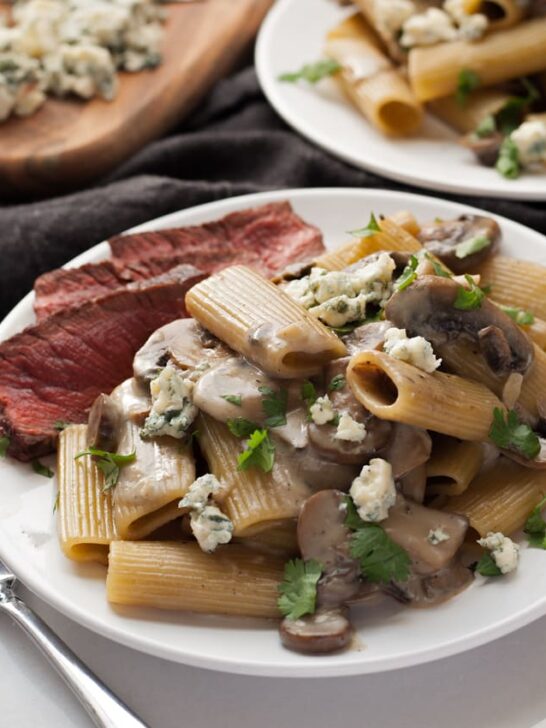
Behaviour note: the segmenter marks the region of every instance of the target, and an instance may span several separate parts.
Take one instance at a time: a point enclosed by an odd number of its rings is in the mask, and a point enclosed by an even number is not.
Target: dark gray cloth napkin
[[[69,195],[31,203],[0,205],[0,317],[4,316],[19,299],[30,290],[36,275],[61,265],[99,241],[152,218],[190,206],[235,195],[285,187],[353,186],[357,187],[418,190],[348,166],[309,144],[289,129],[269,106],[259,88],[253,68],[248,68],[218,83],[205,102],[187,121],[170,135],[149,145],[110,175],[91,188]],[[454,199],[500,213],[546,234],[546,203],[529,203],[449,196]]]

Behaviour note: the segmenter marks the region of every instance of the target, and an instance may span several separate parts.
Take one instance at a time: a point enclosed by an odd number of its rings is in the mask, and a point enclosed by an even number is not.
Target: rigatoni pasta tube
[[[277,447],[273,469],[269,474],[258,469],[238,470],[237,465],[237,457],[244,447],[244,441],[240,440],[230,433],[226,425],[201,414],[198,421],[199,443],[210,470],[222,484],[222,490],[215,495],[215,499],[221,506],[223,511],[233,522],[235,536],[247,536],[269,528],[281,522],[297,517],[302,504],[311,493],[308,487],[293,473],[285,460],[279,442]]]
[[[494,255],[487,259],[477,270],[481,277],[481,284],[492,285],[492,297],[497,302],[510,306],[518,307],[530,312],[541,318],[546,320],[546,266],[533,262],[519,260],[503,256]],[[544,32],[546,38],[546,24]]]
[[[454,96],[433,100],[428,105],[429,110],[436,116],[461,134],[472,133],[487,116],[496,114],[511,98],[508,93],[495,89],[485,89],[477,91],[470,96],[464,105],[460,104]]]
[[[451,439],[442,439],[441,441],[435,442],[430,460],[426,463],[427,483],[427,493],[436,494],[457,495],[465,491],[479,471],[483,460],[483,448],[481,443],[469,441],[458,442]]]
[[[510,27],[518,23],[525,15],[526,7],[527,3],[523,0],[464,0],[464,11],[469,14],[480,13],[485,15],[489,19],[491,28],[496,30],[501,28]]]
[[[347,369],[347,380],[356,398],[373,414],[380,418],[417,426],[464,440],[486,440],[492,422],[494,407],[504,407],[497,397],[483,385],[457,376],[438,372],[429,374],[407,363],[393,358],[382,352],[366,351],[353,356]]]
[[[414,48],[410,51],[408,68],[410,81],[417,98],[424,101],[451,95],[457,91],[461,72],[470,71],[476,73],[481,85],[488,86],[544,70],[546,63],[546,18],[538,18],[489,35],[478,42],[472,43],[457,41],[425,47]]]
[[[423,110],[406,80],[381,49],[377,40],[360,16],[355,15],[342,23],[328,34],[324,53],[340,65],[341,69],[335,78],[353,103],[375,127],[385,134],[393,136],[403,136],[415,132],[422,122]]]
[[[422,249],[422,245],[406,227],[396,223],[396,216],[401,214],[397,213],[391,218],[385,218],[378,221],[380,231],[363,237],[322,255],[315,260],[315,265],[329,270],[341,270],[367,256],[377,252],[392,252],[397,251],[417,253]],[[406,215],[400,222],[408,222]]]
[[[502,456],[492,467],[477,477],[465,492],[448,500],[444,510],[460,513],[468,517],[471,525],[475,529],[483,536],[491,531],[509,534],[521,528],[532,510],[546,493],[546,470],[537,470],[524,467]]]
[[[60,545],[65,555],[74,561],[96,561],[106,564],[108,559],[108,551],[110,542],[118,537],[113,516],[111,492],[103,492],[104,477],[90,457],[75,458],[78,454],[87,449],[87,425],[71,425],[60,433],[59,438],[57,459],[58,498],[58,521]]]
[[[243,266],[235,266],[225,269],[194,286],[186,295],[186,308],[202,325],[235,350],[242,354],[268,373],[281,378],[293,378],[312,375],[330,360],[343,355],[346,350],[341,340],[317,319],[271,282],[252,270]]]
[[[114,604],[150,607],[215,614],[261,617],[278,617],[277,603],[278,593],[277,588],[283,576],[283,560],[261,554],[237,545],[222,546],[213,554],[205,554],[196,543],[145,542],[115,541],[111,546],[106,586],[108,601]]]

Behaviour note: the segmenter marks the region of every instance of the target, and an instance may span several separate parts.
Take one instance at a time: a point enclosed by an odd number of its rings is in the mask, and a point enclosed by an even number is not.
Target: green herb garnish
[[[222,398],[228,402],[236,406],[241,406],[242,404],[242,397],[239,395],[231,395],[227,394],[229,395],[221,395]]]
[[[514,410],[509,410],[506,414],[506,419],[502,409],[496,407],[493,412],[493,421],[489,432],[489,436],[492,442],[500,448],[513,450],[520,453],[527,459],[532,460],[538,455],[541,449],[540,441],[538,437],[528,425],[520,421],[517,414]]]
[[[367,237],[376,234],[377,232],[381,232],[381,229],[373,212],[372,212],[368,223],[365,227],[353,230],[348,231],[348,233],[356,237],[361,238]]]
[[[53,426],[56,431],[62,431],[72,424],[71,423],[66,421],[60,420],[56,420]]]
[[[87,450],[79,453],[74,457],[77,459],[87,455],[95,458],[97,466],[104,476],[103,492],[107,492],[116,486],[119,478],[120,472],[122,467],[135,461],[137,456],[135,451],[125,455],[101,450],[94,448],[90,448]]]
[[[403,291],[412,284],[417,277],[416,270],[419,262],[417,257],[412,254],[407,264],[402,273],[395,283],[395,289],[398,291]]]
[[[59,507],[60,503],[60,491],[58,491],[53,505],[53,513],[54,515],[57,511]]]
[[[527,92],[527,96],[520,96],[512,97],[496,112],[495,116],[496,126],[503,136],[507,136],[513,132],[522,122],[528,107],[533,103],[540,98],[540,94],[533,84],[526,79],[522,79]]]
[[[246,470],[253,467],[260,469],[266,473],[270,472],[273,467],[275,455],[275,447],[269,437],[268,429],[256,429],[251,435],[246,443],[246,448],[238,457],[237,461],[239,470]]]
[[[228,419],[226,423],[228,428],[233,435],[239,438],[244,438],[249,437],[252,433],[258,429],[258,425],[244,418],[236,418]]]
[[[455,254],[458,259],[463,259],[478,252],[491,245],[491,240],[486,236],[482,235],[463,241],[455,246]]]
[[[475,571],[483,576],[499,576],[503,574],[500,569],[495,562],[493,558],[489,552],[485,552],[475,566]]]
[[[502,143],[496,165],[496,169],[500,174],[509,179],[514,179],[519,176],[521,167],[519,160],[519,154],[517,146],[511,138],[507,136]]]
[[[321,566],[316,560],[310,560],[306,562],[301,559],[295,559],[286,563],[284,571],[284,579],[278,588],[280,595],[278,602],[278,607],[281,613],[290,619],[295,620],[306,614],[314,614],[316,607],[317,584],[323,571]]]
[[[342,67],[339,63],[331,59],[324,59],[312,64],[305,64],[302,68],[295,72],[290,72],[282,74],[278,77],[278,80],[291,83],[295,83],[302,80],[314,85],[323,79],[330,76],[334,75],[340,71]]]
[[[310,410],[313,405],[317,399],[317,392],[314,384],[310,380],[306,380],[302,383],[301,390],[301,395],[302,399],[305,403],[308,415],[308,420],[311,420]]]
[[[2,436],[4,437],[0,437],[0,457],[5,457],[7,453],[10,443],[10,438],[6,436]]]
[[[347,506],[345,525],[354,531],[350,544],[350,554],[359,561],[362,573],[371,582],[385,583],[392,580],[403,581],[408,579],[410,572],[411,560],[407,552],[390,538],[380,525],[363,521],[359,516],[351,498],[346,497],[345,502]]]
[[[478,125],[475,130],[476,136],[480,138],[485,138],[491,136],[495,133],[497,128],[495,118],[491,113],[485,117]]]
[[[286,425],[286,413],[288,397],[287,389],[281,388],[278,392],[266,386],[262,386],[257,389],[264,395],[262,402],[262,408],[266,416],[265,423],[266,427],[277,427]]]
[[[471,93],[481,85],[480,79],[477,73],[469,69],[462,69],[459,74],[457,88],[455,95],[456,100],[459,105],[464,106]]]
[[[512,307],[504,305],[499,304],[499,308],[511,318],[518,324],[524,326],[532,325],[536,319],[532,313],[516,307]]]
[[[470,287],[468,289],[463,286],[458,287],[456,298],[454,302],[454,308],[461,310],[474,310],[480,308],[485,296],[485,291],[478,286],[470,275],[466,274],[465,278]]]
[[[328,386],[328,391],[337,391],[344,388],[346,384],[346,377],[342,374],[338,374],[333,377],[330,382]]]
[[[524,531],[527,535],[530,545],[544,549],[546,549],[546,522],[542,515],[542,511],[546,504],[546,497],[544,497],[531,512],[525,524]]]
[[[44,477],[51,478],[54,476],[54,471],[40,462],[39,460],[32,460],[32,468],[34,472]]]

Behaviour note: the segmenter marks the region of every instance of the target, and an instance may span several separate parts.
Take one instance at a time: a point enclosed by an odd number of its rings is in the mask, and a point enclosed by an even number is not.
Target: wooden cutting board
[[[71,189],[89,182],[107,172],[151,140],[158,137],[181,119],[209,89],[214,82],[229,72],[255,35],[262,20],[274,0],[205,0],[191,4],[166,3],[168,16],[162,48],[163,64],[157,69],[133,74],[121,73],[118,95],[112,102],[97,99],[85,102],[74,99],[49,99],[35,115],[27,118],[12,118],[0,125],[0,194],[42,193]]]

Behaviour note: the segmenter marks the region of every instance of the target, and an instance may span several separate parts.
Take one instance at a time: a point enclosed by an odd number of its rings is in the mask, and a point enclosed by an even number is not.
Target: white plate
[[[506,180],[493,169],[482,167],[473,160],[472,154],[457,143],[457,134],[439,121],[428,116],[420,136],[408,139],[388,139],[376,131],[342,94],[333,79],[326,79],[315,87],[280,82],[277,77],[284,72],[296,70],[305,64],[322,58],[326,32],[355,9],[337,7],[335,0],[278,0],[261,27],[256,50],[256,68],[261,85],[269,101],[286,122],[314,143],[351,164],[400,181],[435,190],[473,195],[529,200],[546,200],[546,174],[523,174],[518,180]]]
[[[430,610],[409,610],[388,599],[376,606],[354,611],[359,645],[341,655],[318,657],[304,656],[282,649],[274,622],[211,617],[146,610],[115,611],[105,602],[105,569],[97,565],[78,566],[62,556],[57,543],[53,513],[54,484],[31,471],[30,466],[3,460],[0,464],[0,555],[30,589],[68,616],[91,629],[124,644],[161,657],[193,665],[238,673],[278,676],[334,676],[375,672],[421,663],[469,649],[507,633],[546,613],[546,552],[525,549],[517,575],[508,578],[474,583],[467,591],[446,604]],[[329,248],[347,241],[347,230],[363,227],[372,212],[389,214],[401,209],[411,209],[420,220],[453,216],[473,209],[444,201],[397,192],[342,189],[273,192],[228,199],[166,216],[136,228],[142,230],[201,223],[237,210],[276,200],[289,199],[300,216],[322,229]],[[504,218],[498,218],[504,234],[503,252],[546,263],[546,243],[541,235]],[[6,338],[32,321],[32,298],[29,294],[0,325],[0,339]],[[109,253],[105,242],[76,258],[72,264],[97,261]]]

